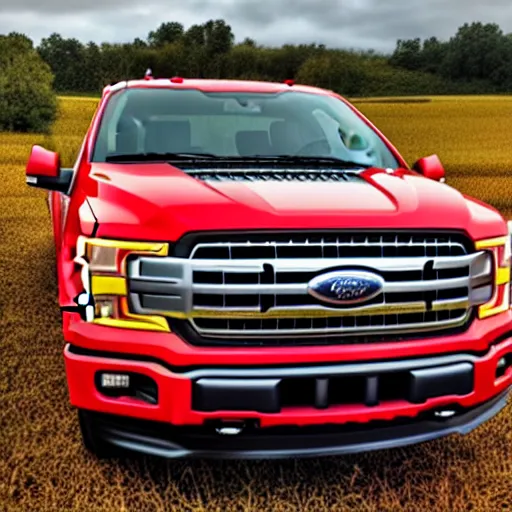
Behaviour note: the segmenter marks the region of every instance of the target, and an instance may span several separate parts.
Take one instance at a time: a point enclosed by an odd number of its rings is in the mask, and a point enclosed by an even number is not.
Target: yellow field
[[[81,448],[75,413],[68,405],[56,287],[53,275],[53,254],[49,220],[43,192],[29,189],[24,182],[24,166],[32,143],[42,143],[61,151],[64,166],[71,166],[98,99],[61,99],[61,114],[52,137],[0,133],[0,381],[0,510],[152,511],[157,510],[284,510],[445,511],[459,510],[494,511],[512,507],[512,411],[510,406],[498,417],[465,438],[453,437],[401,450],[333,459],[275,462],[163,462],[150,459],[98,462]],[[391,138],[410,163],[422,156],[437,152],[447,168],[448,183],[501,209],[506,216],[512,216],[512,146],[511,141],[512,97],[451,97],[420,103],[357,102],[357,106]]]
[[[480,97],[464,97],[432,98],[431,103],[407,103],[397,104],[375,103],[362,103],[356,105],[376,123],[395,144],[411,165],[417,158],[434,153],[438,154],[446,167],[448,183],[464,193],[488,202],[508,215],[512,214],[512,146],[510,142],[510,120],[512,116],[512,97],[508,96],[496,98],[484,96]]]

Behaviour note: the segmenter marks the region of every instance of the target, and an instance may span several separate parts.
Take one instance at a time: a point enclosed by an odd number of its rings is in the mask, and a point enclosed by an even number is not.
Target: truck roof
[[[203,79],[192,78],[172,77],[174,78],[141,79],[125,81],[105,87],[104,93],[121,89],[130,88],[164,88],[187,89],[194,89],[206,92],[238,92],[261,93],[276,93],[286,91],[306,92],[314,94],[334,96],[335,92],[315,87],[304,85],[296,85],[291,81],[286,81],[282,83],[274,82],[239,80]]]

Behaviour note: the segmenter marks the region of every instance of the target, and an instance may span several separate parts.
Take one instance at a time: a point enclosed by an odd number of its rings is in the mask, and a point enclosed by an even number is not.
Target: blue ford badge
[[[333,304],[340,305],[347,305],[365,302],[377,296],[382,291],[384,283],[383,279],[379,276],[368,272],[358,271],[334,271],[316,277],[308,283],[308,293],[319,300]]]

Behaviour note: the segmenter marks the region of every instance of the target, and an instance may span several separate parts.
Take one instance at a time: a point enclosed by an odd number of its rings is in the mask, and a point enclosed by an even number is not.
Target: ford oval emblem
[[[380,294],[384,285],[384,280],[379,276],[369,272],[357,271],[334,271],[316,277],[308,283],[308,293],[321,301],[337,305],[348,305],[366,302]]]

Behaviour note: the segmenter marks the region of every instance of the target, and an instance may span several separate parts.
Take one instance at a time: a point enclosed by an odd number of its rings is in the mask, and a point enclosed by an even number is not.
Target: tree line
[[[435,38],[398,40],[394,51],[388,55],[375,52],[328,48],[316,43],[275,47],[264,46],[249,38],[237,43],[231,27],[225,20],[219,19],[186,27],[177,22],[164,22],[144,38],[122,43],[83,43],[74,38],[65,38],[54,32],[36,46],[28,36],[14,32],[0,37],[0,129],[38,129],[49,124],[55,116],[55,100],[51,98],[52,92],[98,95],[106,84],[141,77],[147,68],[151,68],[155,77],[179,76],[201,78],[223,78],[280,81],[291,78],[300,83],[331,89],[348,97],[482,93],[507,93],[512,87],[512,35],[504,33],[498,24],[466,23],[446,42]],[[47,97],[41,112],[41,123],[32,120],[37,110],[26,106]],[[22,98],[21,89],[27,93],[26,99]]]
[[[265,47],[248,38],[237,44],[231,26],[224,20],[210,20],[202,24],[191,25],[188,29],[178,22],[165,22],[142,39],[138,38],[128,43],[83,43],[73,38],[64,38],[56,32],[43,39],[37,48],[37,52],[50,67],[55,77],[54,86],[57,92],[97,93],[105,84],[142,76],[146,68],[151,68],[156,76],[169,76],[254,79],[281,81],[292,77],[300,82],[329,88],[349,96],[461,93],[468,92],[506,92],[512,86],[512,36],[504,34],[498,25],[477,23],[462,25],[451,39],[443,42],[433,37],[428,39],[399,40],[392,55],[384,55],[371,51],[331,49],[319,44],[285,45],[281,47]]]

